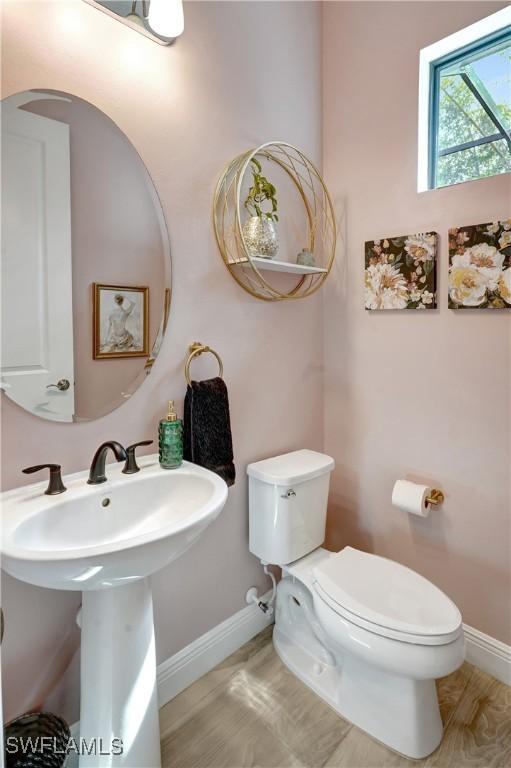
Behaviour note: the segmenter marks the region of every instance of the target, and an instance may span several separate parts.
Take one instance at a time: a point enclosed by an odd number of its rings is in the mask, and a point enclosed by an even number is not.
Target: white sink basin
[[[161,765],[156,678],[156,663],[152,598],[149,575],[182,555],[221,511],[227,499],[227,486],[222,479],[210,471],[186,462],[179,469],[162,470],[155,455],[138,459],[141,472],[131,475],[122,474],[123,463],[107,465],[107,482],[99,485],[87,485],[88,471],[62,478],[68,491],[56,496],[44,495],[48,481],[1,493],[2,568],[16,578],[43,587],[82,591],[82,613],[80,719],[80,768],[157,768]]]
[[[227,486],[219,476],[187,461],[177,470],[164,470],[160,468],[157,455],[138,459],[141,471],[132,475],[121,474],[123,463],[107,465],[107,482],[99,485],[87,485],[88,472],[82,472],[63,478],[68,491],[55,497],[43,494],[48,482],[27,486],[2,494],[2,568],[16,578],[39,586],[69,590],[94,590],[111,587],[148,576],[181,555],[216,517],[224,506],[227,496]]]

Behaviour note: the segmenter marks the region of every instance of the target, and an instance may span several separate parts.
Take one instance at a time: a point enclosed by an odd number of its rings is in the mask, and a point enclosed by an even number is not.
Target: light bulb
[[[175,38],[182,34],[184,27],[184,17],[182,0],[150,0],[149,12],[147,21],[152,31],[159,35],[169,38]]]

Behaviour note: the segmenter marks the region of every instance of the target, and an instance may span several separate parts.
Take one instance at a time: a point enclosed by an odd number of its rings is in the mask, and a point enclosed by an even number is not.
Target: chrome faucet
[[[90,469],[88,484],[99,484],[104,483],[107,479],[105,473],[106,456],[109,449],[115,454],[117,461],[127,461],[127,454],[125,448],[119,443],[115,441],[107,441],[99,446],[93,458]]]

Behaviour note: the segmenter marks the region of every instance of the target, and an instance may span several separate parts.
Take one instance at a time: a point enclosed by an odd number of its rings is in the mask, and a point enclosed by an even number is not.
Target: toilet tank
[[[317,548],[324,542],[330,474],[335,466],[334,460],[329,456],[310,450],[299,450],[250,464],[247,468],[249,479],[249,550],[265,563],[285,565],[298,559]]]

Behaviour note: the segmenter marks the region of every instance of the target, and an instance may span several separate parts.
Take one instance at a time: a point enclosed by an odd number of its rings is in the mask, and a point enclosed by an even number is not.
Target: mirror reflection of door
[[[61,421],[71,421],[74,413],[74,389],[70,175],[69,126],[57,121],[26,112],[4,102],[2,112],[2,384],[6,392],[15,387],[17,403],[34,413]]]

